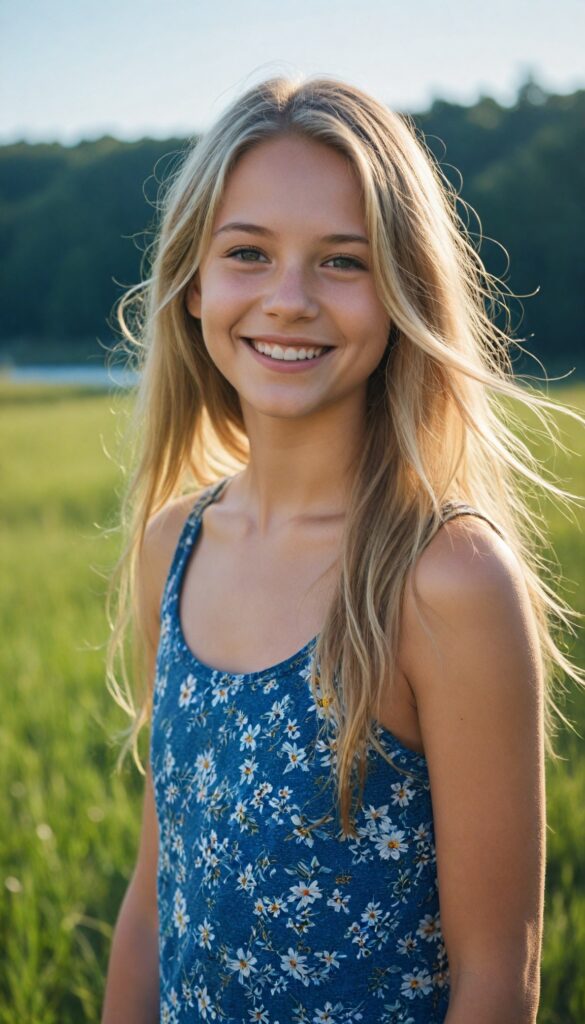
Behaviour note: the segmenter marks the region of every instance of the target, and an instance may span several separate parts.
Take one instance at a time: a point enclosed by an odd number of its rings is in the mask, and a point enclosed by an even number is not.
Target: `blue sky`
[[[423,110],[436,96],[465,103],[472,102],[483,92],[509,104],[529,69],[549,91],[568,92],[585,85],[585,0],[403,0],[232,0],[99,0],[0,0],[0,143],[17,140],[73,142],[109,133],[127,139],[189,134],[205,128],[234,96],[252,82],[275,72],[337,75],[367,90],[397,110]]]

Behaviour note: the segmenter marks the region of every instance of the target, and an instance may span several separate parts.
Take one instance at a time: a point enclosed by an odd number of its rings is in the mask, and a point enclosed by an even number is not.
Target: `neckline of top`
[[[180,543],[181,559],[176,571],[173,610],[173,617],[178,645],[184,655],[197,671],[201,675],[238,679],[259,680],[281,674],[294,668],[297,664],[306,659],[317,643],[320,633],[313,637],[297,651],[279,662],[259,670],[236,672],[213,666],[201,660],[187,642],[181,621],[180,608],[183,585],[188,564],[192,556],[201,527],[203,513],[207,506],[217,501],[233,477],[227,476],[197,498],[193,508],[187,518]]]
[[[236,672],[213,666],[201,660],[187,642],[181,621],[180,608],[181,597],[186,570],[200,532],[203,512],[207,506],[217,501],[234,477],[226,476],[205,490],[197,499],[185,522],[177,551],[180,560],[174,573],[174,598],[172,610],[177,644],[185,657],[200,675],[237,679],[260,680],[287,672],[306,659],[318,643],[321,633],[319,632],[294,653],[279,662],[259,670]],[[442,508],[447,520],[453,512],[455,515],[472,513],[486,520],[501,534],[495,524],[476,509],[462,502],[450,501]]]
[[[201,661],[187,643],[180,619],[180,599],[185,572],[201,527],[202,514],[205,508],[219,497],[232,477],[226,477],[199,496],[186,520],[177,549],[177,564],[170,574],[174,581],[170,610],[175,642],[186,662],[200,677],[210,680],[228,679],[238,681],[248,680],[252,685],[287,673],[310,657],[321,635],[320,632],[288,658],[264,669],[237,673],[217,668]],[[376,721],[376,727],[380,734],[385,737],[407,757],[424,767],[427,763],[426,755],[406,745],[389,729]]]

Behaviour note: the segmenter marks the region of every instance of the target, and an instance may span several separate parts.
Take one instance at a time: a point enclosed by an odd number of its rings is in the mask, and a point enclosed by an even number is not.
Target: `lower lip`
[[[242,339],[244,344],[250,352],[261,364],[270,368],[278,372],[287,373],[296,373],[308,370],[314,366],[320,364],[333,350],[332,348],[328,349],[318,356],[311,359],[299,360],[294,360],[274,359],[257,351],[250,342]]]

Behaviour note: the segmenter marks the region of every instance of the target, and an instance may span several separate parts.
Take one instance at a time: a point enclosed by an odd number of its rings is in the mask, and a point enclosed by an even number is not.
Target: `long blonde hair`
[[[557,627],[575,633],[570,618],[578,616],[545,580],[549,565],[537,547],[548,544],[543,517],[535,511],[536,490],[541,487],[565,505],[581,500],[544,476],[541,465],[518,435],[521,424],[505,400],[516,399],[535,413],[553,442],[560,444],[551,412],[563,412],[585,424],[576,411],[553,402],[514,377],[509,349],[513,339],[495,324],[495,311],[507,308],[502,283],[487,273],[457,208],[461,202],[409,118],[392,112],[368,95],[340,81],[321,77],[297,82],[278,77],[256,85],[235,101],[201,140],[193,144],[166,186],[148,277],[125,294],[117,311],[124,338],[119,344],[141,374],[126,444],[131,470],[120,510],[126,544],[110,578],[106,605],[111,629],[106,662],[108,684],[115,699],[132,717],[119,760],[131,749],[139,764],[136,739],[152,708],[136,624],[136,569],[148,519],[176,495],[209,486],[229,470],[247,465],[249,450],[238,394],[214,366],[204,345],[199,322],[187,313],[184,296],[203,256],[227,179],[240,155],[262,141],[291,131],[333,147],[351,161],[360,179],[377,290],[393,324],[385,355],[369,380],[365,445],[355,472],[340,550],[338,584],[315,650],[320,675],[311,681],[336,728],[336,790],[343,831],[351,835],[353,813],[365,780],[368,744],[380,748],[372,727],[383,689],[394,677],[405,578],[441,524],[444,504],[453,499],[469,503],[497,524],[523,569],[538,629],[545,682],[545,736],[547,752],[553,757],[554,711],[570,726],[554,699],[554,685],[565,673],[582,686],[583,676],[553,639]],[[133,678],[128,674],[124,652],[126,636],[133,638]],[[120,679],[114,668],[120,655]]]

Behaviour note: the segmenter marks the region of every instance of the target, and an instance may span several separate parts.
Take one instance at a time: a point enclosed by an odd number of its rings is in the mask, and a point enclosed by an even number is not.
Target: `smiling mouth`
[[[332,346],[318,346],[312,345],[302,346],[297,344],[289,346],[284,345],[259,342],[249,338],[241,339],[258,353],[276,362],[311,362],[319,359],[328,352],[332,350]]]

